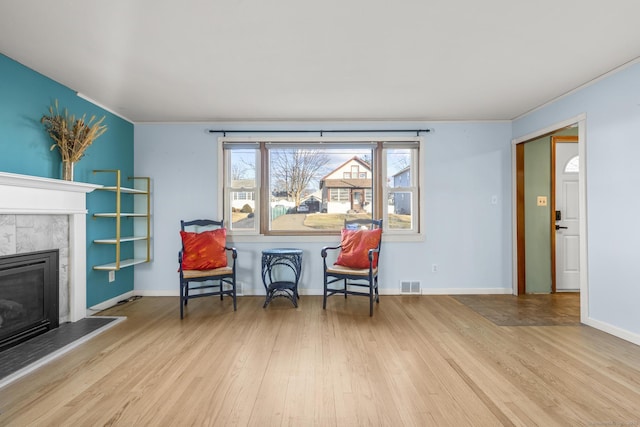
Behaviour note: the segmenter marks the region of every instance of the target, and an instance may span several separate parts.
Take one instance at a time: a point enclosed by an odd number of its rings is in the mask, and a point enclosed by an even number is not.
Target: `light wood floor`
[[[331,297],[324,312],[321,297],[304,296],[295,310],[287,300],[277,299],[264,311],[261,297],[240,297],[234,314],[230,299],[205,298],[190,301],[185,319],[180,321],[177,297],[146,297],[103,312],[109,315],[126,315],[128,319],[42,368],[0,390],[0,426],[94,426],[111,425],[134,426],[328,425],[443,426],[615,426],[640,424],[640,347],[586,326],[499,326],[450,296],[383,296],[371,319],[368,315],[368,300],[361,297]]]

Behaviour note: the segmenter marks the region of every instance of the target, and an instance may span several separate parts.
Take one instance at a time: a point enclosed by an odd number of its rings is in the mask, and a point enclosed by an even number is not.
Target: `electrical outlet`
[[[115,272],[116,271],[112,270],[108,272],[108,281],[110,282],[114,282],[115,280]]]
[[[432,264],[432,269],[430,270],[434,273],[436,273],[438,270],[438,265],[436,264]]]

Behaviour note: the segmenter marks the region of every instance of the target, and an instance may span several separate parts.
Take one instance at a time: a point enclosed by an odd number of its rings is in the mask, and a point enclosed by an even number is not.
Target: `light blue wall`
[[[52,143],[39,121],[55,99],[64,107],[77,116],[83,114],[101,116],[106,115],[105,123],[109,129],[87,149],[86,154],[75,167],[75,181],[100,183],[92,173],[93,169],[113,168],[123,170],[127,176],[133,174],[133,124],[114,115],[76,96],[74,91],[0,54],[0,171],[51,178],[60,178],[60,156],[57,150],[48,150]],[[114,210],[106,204],[108,195],[95,193],[88,194],[87,245],[87,305],[91,306],[122,294],[133,289],[133,270],[118,272],[115,283],[108,283],[106,272],[94,272],[91,266],[104,260],[103,248],[95,248],[91,241],[98,236],[112,233],[107,222],[99,222],[91,218],[92,213],[102,209]]]
[[[637,165],[640,154],[640,63],[635,63],[595,83],[519,119],[513,123],[513,137],[518,138],[548,127],[581,114],[586,113],[586,168],[587,204],[589,302],[588,317],[602,326],[640,337],[640,287],[639,283],[640,271],[639,255],[640,223],[638,216],[640,205],[638,190],[640,183],[640,170]]]
[[[141,124],[135,126],[135,173],[153,177],[154,192],[153,203],[154,263],[136,267],[135,276],[136,290],[153,294],[177,295],[178,290],[177,253],[180,247],[179,220],[218,216],[218,136],[209,134],[205,130],[212,128],[330,129],[339,127],[344,129],[381,128],[433,128],[434,132],[426,135],[422,154],[426,165],[421,188],[426,220],[425,224],[426,240],[419,242],[384,242],[381,258],[381,292],[398,293],[401,280],[421,280],[425,293],[442,293],[511,292],[511,123],[344,123],[176,124]],[[321,294],[322,276],[320,251],[322,246],[336,243],[336,236],[317,239],[255,238],[251,241],[234,241],[239,251],[239,278],[247,293],[264,294],[259,274],[260,250],[271,247],[295,246],[304,249],[302,293]],[[432,273],[430,266],[438,263],[438,273]]]

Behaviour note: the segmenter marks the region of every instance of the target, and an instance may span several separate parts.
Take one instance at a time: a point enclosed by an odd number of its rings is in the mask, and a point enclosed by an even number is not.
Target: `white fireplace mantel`
[[[86,194],[103,186],[94,184],[66,181],[54,179],[0,172],[0,214],[30,214],[69,215],[69,298],[69,320],[73,322],[86,317]]]
[[[86,214],[86,194],[102,186],[98,185],[31,176],[0,172],[0,213],[27,214]]]

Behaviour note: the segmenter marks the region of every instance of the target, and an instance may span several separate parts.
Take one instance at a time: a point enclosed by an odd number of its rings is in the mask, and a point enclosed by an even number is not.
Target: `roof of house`
[[[357,156],[354,156],[344,162],[340,165],[324,176],[320,181],[320,188],[322,188],[322,181],[325,181],[330,175],[334,173],[338,170],[342,168],[349,163],[353,161],[357,162],[363,166],[369,171],[371,171],[371,167],[368,163]]]
[[[394,177],[402,174],[410,170],[410,166],[407,166],[404,168],[392,175]]]

